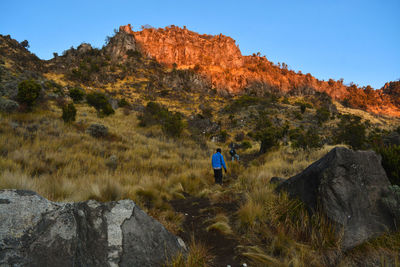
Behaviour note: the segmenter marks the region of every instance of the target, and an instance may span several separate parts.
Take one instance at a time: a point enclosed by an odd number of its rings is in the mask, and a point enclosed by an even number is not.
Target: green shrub
[[[300,128],[296,128],[289,131],[289,136],[292,143],[292,147],[301,149],[305,150],[322,147],[322,143],[320,137],[317,132],[316,129],[308,129],[306,133],[301,129]]]
[[[246,140],[247,141],[243,141],[240,146],[243,150],[249,149],[253,147],[252,146],[250,142]]]
[[[270,149],[275,146],[279,146],[279,140],[281,137],[281,131],[274,127],[269,127],[255,134],[255,136],[256,140],[261,142],[260,149],[259,153],[265,153]]]
[[[322,107],[316,110],[316,117],[318,122],[321,123],[328,121],[330,117],[330,112],[326,107]]]
[[[175,114],[170,114],[162,124],[162,129],[166,135],[174,137],[179,137],[183,131],[184,127],[185,127],[184,122],[182,119],[182,115],[179,113],[173,113]]]
[[[301,103],[300,108],[301,113],[304,114],[306,110],[307,107],[305,103]]]
[[[62,111],[62,118],[65,123],[66,123],[70,122],[75,121],[76,117],[77,110],[73,104],[74,103],[70,103],[70,104],[63,106]]]
[[[93,93],[87,94],[86,97],[87,102],[89,105],[94,107],[97,111],[99,116],[105,115],[106,116],[113,114],[115,112],[108,101],[108,100],[105,94],[95,92]]]
[[[16,100],[21,104],[25,105],[30,109],[38,98],[40,94],[41,88],[40,84],[33,80],[26,80],[21,82],[20,82],[18,86],[18,91]]]
[[[395,184],[400,185],[400,145],[386,146],[381,145],[381,146],[375,148],[376,152],[380,154],[382,158],[382,165],[385,170],[388,177],[392,184]]]
[[[226,130],[222,130],[221,132],[220,130],[219,137],[219,141],[223,143],[225,143],[227,140],[229,136],[229,135]]]
[[[129,102],[124,98],[120,99],[118,102],[118,106],[121,107],[126,107],[130,106]]]
[[[76,88],[71,88],[69,91],[69,95],[75,103],[77,103],[83,100],[85,95],[85,93],[82,89]]]
[[[337,143],[343,143],[349,145],[353,149],[361,149],[364,147],[366,139],[366,129],[365,125],[361,122],[361,118],[357,116],[347,115],[343,115],[338,125],[336,140]]]
[[[183,116],[179,113],[172,113],[166,108],[155,102],[148,102],[143,113],[138,116],[139,122],[139,126],[143,127],[152,125],[157,124],[161,125],[163,131],[166,135],[174,137],[179,137],[185,128],[185,124],[183,120]]]

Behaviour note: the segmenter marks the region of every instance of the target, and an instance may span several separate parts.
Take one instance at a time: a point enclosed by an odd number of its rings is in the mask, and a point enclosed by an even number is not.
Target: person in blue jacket
[[[227,171],[227,170],[225,162],[222,154],[221,153],[221,149],[219,148],[217,148],[216,152],[212,157],[212,165],[214,172],[215,183],[220,184],[222,184],[222,177],[223,177],[222,173],[222,169],[223,167],[226,173]]]

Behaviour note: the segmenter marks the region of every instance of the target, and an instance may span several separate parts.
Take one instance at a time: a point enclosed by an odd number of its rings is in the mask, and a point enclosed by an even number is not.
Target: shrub
[[[19,107],[18,103],[12,100],[6,99],[2,97],[0,97],[0,111],[7,112],[7,113],[11,113],[17,110]]]
[[[265,153],[270,149],[275,146],[279,145],[279,140],[281,136],[281,131],[274,127],[269,127],[255,134],[255,136],[256,140],[261,142],[260,149],[259,153]]]
[[[243,141],[240,146],[243,150],[250,149],[252,146],[250,142],[246,140],[247,141]]]
[[[130,105],[128,101],[124,98],[120,99],[118,102],[118,106],[121,107],[129,107]]]
[[[305,112],[307,107],[305,103],[301,103],[300,106],[300,110],[303,115]]]
[[[299,148],[305,150],[322,147],[322,143],[320,137],[315,129],[308,129],[306,133],[301,129],[300,128],[296,128],[289,131],[290,140],[292,141],[292,147],[297,148]]]
[[[330,112],[326,107],[322,107],[318,109],[317,109],[316,113],[316,117],[319,123],[322,123],[328,121],[330,117]]]
[[[30,109],[38,98],[40,94],[41,88],[40,84],[33,80],[27,80],[20,82],[18,86],[18,91],[17,96],[16,98],[19,103],[25,105]]]
[[[108,128],[105,126],[101,124],[91,124],[87,130],[87,133],[96,138],[105,137],[108,135]]]
[[[63,106],[62,111],[62,118],[65,123],[66,123],[70,122],[75,121],[76,117],[77,110],[73,104],[74,103],[70,103],[70,104]]]
[[[103,115],[107,116],[115,113],[105,94],[95,92],[93,93],[87,94],[86,98],[87,102],[89,105],[94,107],[97,111],[99,116]]]
[[[75,103],[77,103],[83,100],[85,95],[85,93],[82,89],[76,88],[71,88],[69,91],[69,95]]]
[[[173,114],[169,114],[169,115],[163,123],[162,125],[162,129],[164,132],[166,134],[173,137],[179,137],[181,134],[184,128],[184,123],[182,119],[182,115],[179,113],[175,113]]]
[[[400,185],[400,147],[399,145],[387,146],[382,146],[384,145],[375,148],[376,152],[380,154],[382,158],[382,165],[385,170],[388,177],[392,184],[395,184]]]
[[[363,148],[366,140],[366,129],[365,125],[361,123],[361,118],[357,116],[347,115],[343,115],[338,125],[337,135],[336,140],[337,143],[343,143],[349,145],[353,149],[359,149]]]
[[[157,124],[161,125],[163,132],[169,136],[176,137],[180,136],[183,131],[185,124],[183,120],[183,116],[179,113],[172,113],[166,108],[155,102],[148,102],[143,113],[138,116],[139,122],[139,126],[143,127],[151,125]]]

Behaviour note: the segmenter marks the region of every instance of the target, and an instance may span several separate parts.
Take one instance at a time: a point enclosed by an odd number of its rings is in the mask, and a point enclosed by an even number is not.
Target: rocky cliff
[[[144,54],[170,67],[175,67],[181,69],[192,69],[208,78],[212,85],[220,91],[227,91],[231,93],[240,93],[244,91],[260,94],[268,92],[275,92],[297,94],[311,94],[316,91],[325,92],[335,100],[344,101],[357,108],[361,108],[376,113],[395,116],[400,116],[400,105],[396,102],[391,101],[390,96],[385,91],[379,90],[368,95],[371,101],[364,103],[365,88],[351,88],[345,85],[340,81],[320,81],[311,75],[293,71],[288,69],[286,64],[276,65],[260,55],[243,56],[238,46],[232,38],[222,35],[202,35],[184,28],[173,26],[156,29],[152,28],[139,31],[132,31],[130,24],[120,27],[120,32],[125,32],[135,37],[137,48]]]

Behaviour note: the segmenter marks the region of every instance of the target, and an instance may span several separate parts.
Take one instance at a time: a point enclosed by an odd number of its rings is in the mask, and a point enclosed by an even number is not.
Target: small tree
[[[18,91],[16,99],[20,104],[25,105],[30,109],[38,98],[40,94],[41,88],[40,84],[33,80],[26,80],[21,82],[20,82],[18,86]]]
[[[62,118],[65,123],[71,122],[76,120],[76,116],[77,111],[73,103],[70,103],[70,104],[63,106],[62,111]]]

